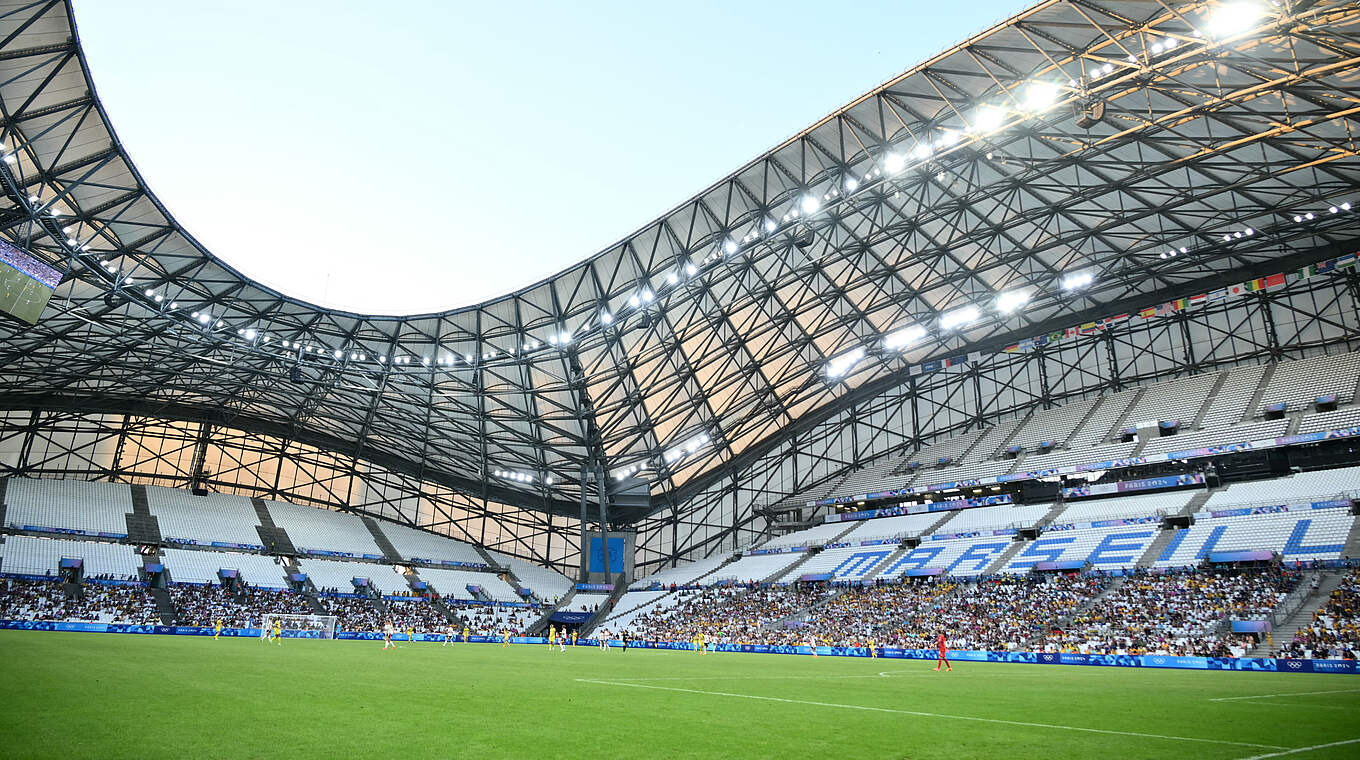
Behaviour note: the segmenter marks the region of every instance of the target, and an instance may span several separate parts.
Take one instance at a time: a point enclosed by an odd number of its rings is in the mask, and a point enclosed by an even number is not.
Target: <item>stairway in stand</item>
[[[268,511],[266,503],[261,498],[252,498],[251,501],[260,522],[256,527],[257,533],[268,552],[275,554],[294,555],[298,553],[290,538],[284,530],[276,525]]]
[[[147,590],[155,601],[160,619],[161,625],[175,625],[178,620],[178,613],[167,590],[162,588],[151,588]]]
[[[403,564],[405,560],[382,532],[377,520],[368,516],[360,515],[361,520],[370,532],[376,544],[382,552],[385,560],[393,564]]]
[[[145,485],[134,485],[130,487],[133,512],[125,515],[125,521],[128,540],[140,544],[157,545],[161,543],[162,537],[156,517],[150,513]]]
[[[1301,606],[1271,633],[1271,639],[1265,640],[1247,655],[1254,657],[1269,656],[1272,649],[1276,649],[1292,641],[1297,631],[1308,626],[1312,621],[1312,616],[1323,604],[1334,590],[1345,578],[1344,573],[1330,572],[1323,572],[1318,575],[1319,587],[1305,598]],[[1302,582],[1307,583],[1312,582],[1310,577]]]

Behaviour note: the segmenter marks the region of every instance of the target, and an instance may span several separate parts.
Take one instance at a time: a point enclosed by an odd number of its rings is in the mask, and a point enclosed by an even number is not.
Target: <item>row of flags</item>
[[[1323,275],[1356,267],[1357,254],[1352,253],[1303,267],[1292,272],[1283,272],[1253,279],[1211,291],[1146,307],[1133,314],[1119,314],[1050,333],[1025,339],[1005,347],[1003,351],[1009,353],[1023,352],[1075,337],[1097,333],[1131,319],[1149,320],[1171,315],[1186,310],[1279,287]]]

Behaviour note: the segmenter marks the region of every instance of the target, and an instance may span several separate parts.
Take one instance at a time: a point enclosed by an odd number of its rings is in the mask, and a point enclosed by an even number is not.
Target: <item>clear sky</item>
[[[75,0],[76,19],[94,81],[115,129],[151,189],[191,234],[229,264],[260,281],[311,302],[371,313],[415,313],[469,305],[524,287],[607,247],[818,119],[902,71],[1025,8],[1028,2],[992,0],[959,4],[918,0],[817,2],[427,2]]]

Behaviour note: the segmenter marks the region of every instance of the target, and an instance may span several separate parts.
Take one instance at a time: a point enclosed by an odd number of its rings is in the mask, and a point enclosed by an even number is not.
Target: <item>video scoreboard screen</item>
[[[27,253],[5,241],[0,240],[0,310],[30,324],[36,324],[55,289],[61,283],[61,273]]]

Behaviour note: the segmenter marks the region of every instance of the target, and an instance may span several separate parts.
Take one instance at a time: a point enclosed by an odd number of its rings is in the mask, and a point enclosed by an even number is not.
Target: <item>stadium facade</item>
[[[37,325],[0,320],[0,474],[152,483],[325,506],[388,518],[567,570],[580,565],[581,530],[598,522],[636,530],[639,569],[747,546],[787,514],[804,524],[819,512],[768,506],[919,446],[1083,398],[1237,365],[1353,350],[1360,344],[1360,280],[1353,265],[1360,225],[1360,136],[1360,8],[1350,1],[1267,4],[1046,1],[880,85],[603,252],[544,281],[476,307],[411,316],[359,315],[302,303],[243,277],[194,240],[144,184],[101,108],[76,35],[70,3],[0,3],[0,103],[3,109],[3,237],[64,274]]]

